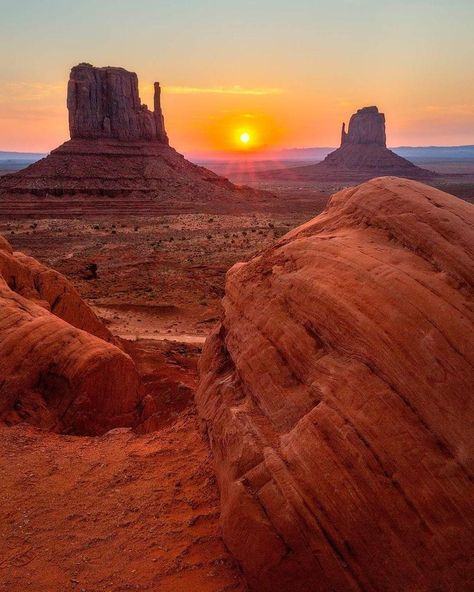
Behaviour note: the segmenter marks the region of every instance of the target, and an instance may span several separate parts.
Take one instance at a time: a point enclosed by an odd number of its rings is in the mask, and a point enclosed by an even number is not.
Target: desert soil
[[[83,297],[116,335],[129,339],[150,338],[202,343],[219,316],[226,272],[235,262],[247,260],[291,229],[314,216],[324,208],[327,198],[320,194],[314,202],[302,209],[284,214],[276,213],[253,213],[242,215],[225,215],[191,214],[129,218],[112,214],[73,220],[45,218],[15,219],[11,216],[0,218],[0,231],[16,250],[21,250],[66,275],[75,285]],[[97,278],[93,279],[87,267],[91,264],[97,264]]]
[[[141,375],[143,395],[152,394],[158,409],[152,424],[141,426],[141,435],[130,429],[116,429],[100,437],[80,437],[51,434],[26,425],[0,428],[0,503],[0,590],[7,592],[63,592],[122,592],[131,590],[161,592],[214,592],[245,591],[245,586],[240,573],[220,538],[218,492],[208,445],[201,435],[193,401],[197,375],[196,363],[199,351],[196,347],[165,341],[144,340],[123,343],[129,354],[134,357]]]
[[[218,592],[245,590],[240,574],[220,539],[218,520],[219,516],[218,494],[207,445],[200,437],[194,411],[188,407],[172,423],[146,435],[138,435],[127,429],[114,430],[101,437],[75,437],[44,433],[31,427],[0,428],[1,449],[0,474],[2,496],[0,512],[0,590],[7,592],[54,592],[65,591],[90,592],[154,591],[159,592]]]

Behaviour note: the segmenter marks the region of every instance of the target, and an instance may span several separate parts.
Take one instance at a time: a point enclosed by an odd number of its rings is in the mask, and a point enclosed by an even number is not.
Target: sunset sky
[[[474,144],[474,0],[22,0],[0,0],[0,150],[49,151],[67,138],[66,85],[71,66],[84,61],[98,66],[118,65],[137,72],[140,80],[142,101],[152,106],[152,81],[159,80],[163,86],[163,106],[168,134],[173,146],[186,154],[230,150],[238,146],[235,136],[249,130],[256,145],[269,148],[323,146],[335,146],[339,142],[341,122],[359,107],[376,104],[386,115],[389,146]]]

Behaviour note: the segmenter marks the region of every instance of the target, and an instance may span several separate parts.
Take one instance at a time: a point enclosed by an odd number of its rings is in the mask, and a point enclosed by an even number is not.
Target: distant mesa
[[[336,170],[373,171],[377,174],[398,174],[415,178],[433,176],[431,172],[421,168],[394,153],[386,147],[385,115],[379,112],[376,106],[361,108],[351,116],[347,133],[343,122],[340,148],[329,154],[320,165],[321,169],[328,167]]]
[[[386,147],[385,118],[384,114],[379,113],[377,106],[367,107],[358,110],[357,113],[352,115],[349,125],[349,130],[346,134],[345,127],[345,123],[342,124],[341,146],[348,144],[357,145],[371,144]]]
[[[159,213],[205,211],[232,211],[242,205],[248,208],[250,203],[272,200],[272,194],[236,185],[203,167],[191,163],[169,145],[161,105],[161,88],[157,81],[154,86],[154,111],[149,110],[140,100],[137,75],[120,67],[95,67],[85,62],[72,68],[68,85],[67,102],[69,117],[70,140],[53,150],[49,156],[16,173],[0,177],[0,197],[3,211],[11,205],[17,216],[48,211],[57,215],[83,214],[113,207],[115,211],[129,213],[133,201],[133,212]]]
[[[258,176],[271,177],[275,179],[326,180],[334,180],[338,181],[351,180],[360,181],[383,175],[400,176],[413,179],[427,179],[437,176],[433,172],[419,167],[388,149],[386,143],[385,115],[375,106],[360,108],[350,119],[347,131],[344,123],[342,124],[341,141],[340,147],[326,156],[322,162],[316,164],[282,170],[267,172]]]

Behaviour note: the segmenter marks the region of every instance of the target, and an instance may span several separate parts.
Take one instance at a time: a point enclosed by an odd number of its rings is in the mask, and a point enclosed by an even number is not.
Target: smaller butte
[[[316,164],[262,173],[258,174],[259,178],[266,177],[282,180],[307,181],[344,181],[351,180],[362,181],[379,176],[398,176],[411,179],[427,180],[436,176],[436,173],[419,167],[388,149],[386,145],[386,134],[385,115],[375,106],[360,108],[350,119],[347,131],[344,123],[342,124],[341,141],[340,147],[331,153],[321,162]]]

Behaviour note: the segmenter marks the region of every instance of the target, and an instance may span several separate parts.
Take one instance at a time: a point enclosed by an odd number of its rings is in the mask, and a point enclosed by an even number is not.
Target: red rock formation
[[[245,264],[237,264],[228,273],[222,323],[207,341],[203,353],[197,403],[209,435],[221,491],[223,533],[228,546],[242,564],[253,590],[260,592],[338,591],[393,592],[412,590],[419,592],[469,592],[473,587],[472,437],[474,366],[474,316],[472,306],[474,278],[474,211],[473,206],[421,183],[394,178],[379,178],[334,195],[323,214],[285,236],[272,248]]]
[[[19,252],[14,253],[6,240],[0,236],[0,276],[14,292],[38,304],[73,326],[107,341],[114,341],[108,329],[99,320],[92,310],[84,302],[77,291],[67,279],[59,273],[43,265],[36,260]]]
[[[376,106],[359,109],[357,113],[353,114],[350,120],[348,132],[345,134],[345,124],[343,124],[343,131],[341,141],[341,145],[348,144],[360,145],[367,144],[376,145],[386,147],[385,120],[384,114],[379,112]]]
[[[161,90],[159,84],[155,82],[154,113],[140,103],[137,75],[117,67],[96,68],[88,64],[81,64],[71,69],[67,99],[71,139],[52,151],[49,156],[18,172],[0,177],[0,197],[3,211],[7,208],[41,212],[45,204],[37,197],[48,198],[48,207],[54,209],[56,215],[86,211],[90,206],[91,199],[113,198],[119,209],[124,202],[133,200],[138,208],[163,213],[207,211],[214,209],[220,211],[233,211],[243,205],[247,208],[256,202],[273,201],[270,193],[240,187],[204,168],[193,164],[169,146],[161,106]],[[97,207],[114,208],[114,202],[108,201],[105,206],[98,203]]]
[[[346,132],[344,122],[342,127],[340,148],[332,152],[320,163],[287,169],[257,174],[258,178],[286,179],[306,181],[315,180],[360,181],[381,175],[394,175],[417,179],[428,179],[437,176],[433,172],[419,167],[394,153],[386,147],[385,114],[379,112],[377,107],[373,106],[360,109],[350,119],[348,131]]]
[[[146,105],[142,105],[139,96],[137,75],[122,68],[112,67],[96,68],[89,64],[82,63],[72,68],[68,85],[67,105],[69,112],[70,139],[84,139],[113,138],[125,141],[156,141],[168,144],[160,102],[160,84],[155,82],[155,91],[154,112],[149,111]]]
[[[137,420],[138,390],[138,375],[132,359],[116,347],[100,338],[109,339],[110,335],[65,278],[28,257],[13,252],[7,242],[1,239],[0,246],[0,421],[10,425],[23,421],[49,430],[80,434],[100,434],[113,427],[134,425]]]

